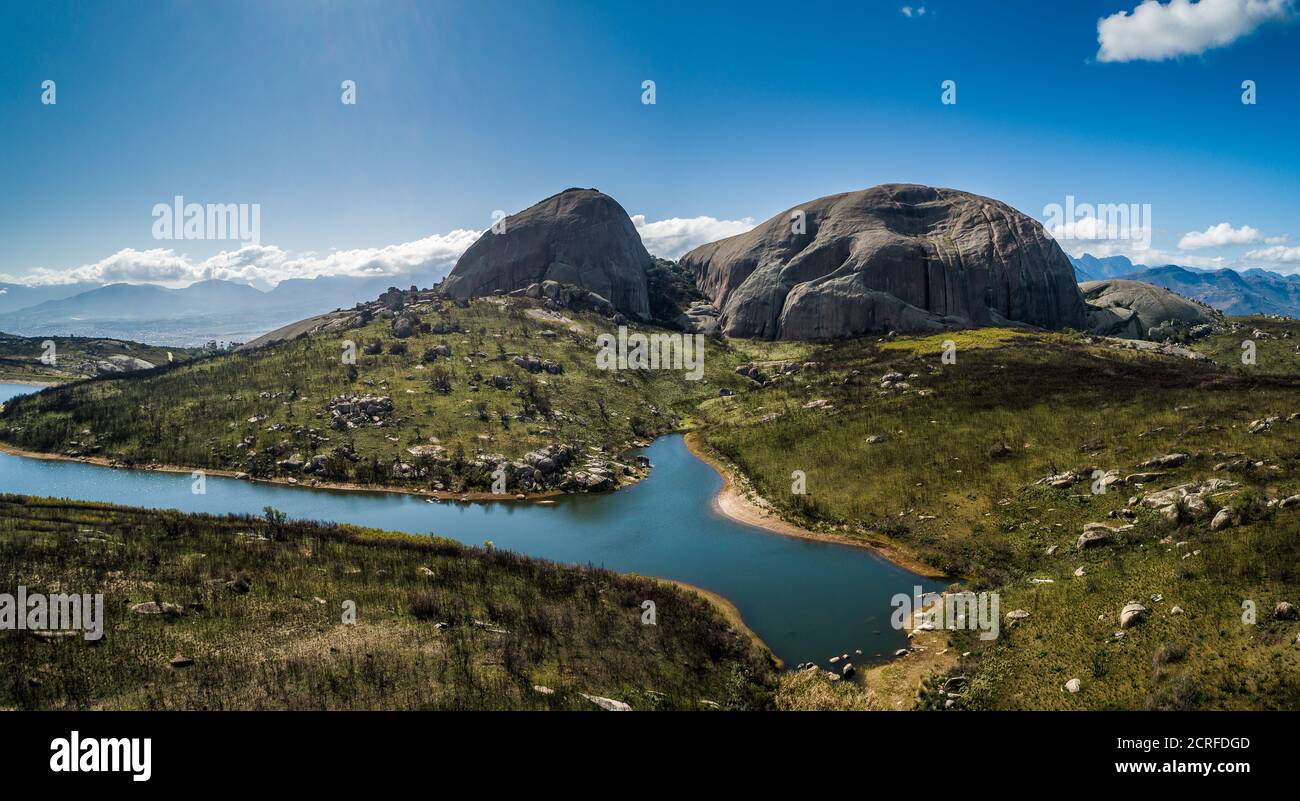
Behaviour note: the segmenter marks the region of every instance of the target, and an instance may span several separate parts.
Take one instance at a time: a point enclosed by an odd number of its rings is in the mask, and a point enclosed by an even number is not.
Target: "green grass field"
[[[637,709],[749,709],[769,707],[775,673],[769,658],[701,596],[658,581],[554,564],[434,538],[261,518],[215,517],[0,495],[0,576],[5,592],[104,593],[104,638],[91,643],[78,636],[48,643],[31,631],[0,630],[1,709],[598,709],[583,693],[622,701]],[[132,608],[150,602],[174,605],[176,614],[136,614]],[[641,624],[644,600],[657,604],[657,626]],[[343,622],[347,603],[354,604],[354,623]],[[172,666],[177,656],[193,661],[189,666]]]
[[[1300,420],[1285,419],[1300,408],[1300,385],[1285,332],[1300,332],[1300,324],[1271,322],[1274,337],[1260,340],[1256,366],[1232,365],[1237,349],[1227,334],[1205,344],[1220,364],[1116,350],[1078,336],[986,330],[923,338],[836,344],[805,355],[823,366],[810,375],[702,404],[700,419],[703,442],[744,471],[758,491],[788,518],[805,526],[904,550],[975,588],[1000,592],[1002,613],[1024,608],[1032,616],[988,645],[963,632],[949,643],[954,652],[971,652],[951,674],[970,676],[969,689],[958,702],[964,708],[1293,708],[1300,700],[1300,623],[1269,618],[1277,601],[1300,602],[1300,510],[1268,509],[1248,524],[1211,533],[1208,519],[1174,525],[1150,510],[1136,512],[1135,528],[1110,547],[1077,553],[1074,544],[1086,522],[1128,523],[1118,516],[1133,495],[1194,480],[1228,477],[1240,485],[1214,499],[1217,504],[1244,504],[1246,496],[1282,498],[1300,493]],[[1064,489],[1035,484],[1039,479],[1070,470],[1089,477],[1096,468],[1132,475],[1148,458],[1172,452],[1189,453],[1189,460],[1140,489],[1120,484],[1094,495],[1088,479]],[[1118,612],[1130,600],[1141,600],[1153,612],[1147,622],[1116,638]],[[907,390],[881,390],[880,378],[893,370],[904,375]],[[1225,452],[1245,453],[1251,467],[1214,470],[1234,458]],[[1257,625],[1241,623],[1243,600],[1256,602]],[[791,472],[806,472],[807,495],[793,494]],[[1275,415],[1281,419],[1264,432],[1250,433],[1250,422]],[[943,340],[956,342],[956,363],[942,363]],[[1072,695],[1061,688],[1076,677],[1084,689]],[[826,400],[830,406],[803,408],[811,400]]]

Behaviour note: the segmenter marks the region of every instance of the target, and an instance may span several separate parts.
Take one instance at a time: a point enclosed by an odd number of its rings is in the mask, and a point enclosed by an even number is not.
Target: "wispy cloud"
[[[698,246],[748,231],[754,227],[755,221],[749,217],[739,220],[723,220],[708,216],[699,216],[691,218],[672,218],[648,223],[644,215],[633,215],[632,219],[647,249],[652,254],[667,259],[675,259]]]
[[[1251,251],[1244,255],[1246,259],[1258,263],[1274,265],[1300,263],[1300,246],[1289,247],[1278,245],[1271,247]]]
[[[1263,236],[1260,231],[1245,224],[1239,228],[1233,228],[1231,224],[1224,222],[1211,226],[1203,231],[1188,232],[1179,240],[1178,247],[1184,250],[1191,250],[1238,245],[1252,244],[1263,240]]]
[[[926,9],[924,6],[914,7],[905,5],[900,10],[903,15],[909,18],[924,16],[926,13]]]
[[[482,234],[478,231],[460,229],[444,234],[435,234],[418,240],[382,247],[331,251],[324,254],[309,253],[293,254],[273,245],[250,244],[198,260],[171,248],[124,249],[93,263],[70,268],[37,267],[22,277],[0,275],[0,281],[37,285],[76,283],[153,283],[171,286],[185,286],[200,280],[222,279],[269,287],[289,278],[313,278],[323,276],[370,276],[399,275],[422,270],[449,271],[463,252]],[[694,247],[754,228],[754,219],[725,220],[704,216],[647,222],[643,214],[631,217],[650,253],[674,260]]]
[[[57,284],[79,282],[114,283],[154,283],[180,287],[200,280],[220,279],[244,282],[260,286],[272,286],[289,278],[313,278],[326,275],[372,276],[401,274],[423,269],[451,268],[455,261],[480,235],[478,231],[456,230],[444,235],[434,235],[418,240],[384,247],[332,251],[325,254],[291,254],[273,245],[245,245],[237,250],[221,252],[209,258],[198,260],[169,248],[142,250],[124,249],[96,262],[69,269],[37,268],[21,278],[5,277],[8,281],[32,284]]]
[[[1202,53],[1208,50],[1226,46],[1252,33],[1265,24],[1289,18],[1293,9],[1293,0],[1200,0],[1194,3],[1187,0],[1171,0],[1167,3],[1145,0],[1130,12],[1121,11],[1098,21],[1099,62],[1126,62],[1140,60],[1158,61]]]

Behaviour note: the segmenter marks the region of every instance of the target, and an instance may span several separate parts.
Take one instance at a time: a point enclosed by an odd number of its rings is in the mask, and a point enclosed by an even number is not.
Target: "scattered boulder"
[[[1225,506],[1217,512],[1211,522],[1210,527],[1211,531],[1216,531],[1234,526],[1236,522],[1232,508]]]
[[[597,706],[606,711],[614,711],[619,712],[632,711],[632,707],[624,702],[608,698],[581,693],[582,697],[590,701]]]
[[[182,614],[182,607],[167,602],[149,601],[132,606],[131,611],[136,614],[147,615],[178,615]]]
[[[1207,502],[1208,497],[1219,491],[1237,486],[1235,482],[1224,479],[1212,479],[1204,482],[1191,482],[1148,494],[1140,500],[1140,506],[1156,510],[1168,519],[1177,521],[1178,517],[1178,506],[1180,501],[1195,520],[1209,515],[1211,510]]]
[[[1131,474],[1125,477],[1124,483],[1131,485],[1150,483],[1164,476],[1164,472],[1140,472]]]
[[[1093,522],[1085,524],[1082,532],[1076,542],[1076,549],[1080,551],[1113,543],[1115,535],[1133,529],[1132,524],[1118,527],[1112,527],[1102,523]]]
[[[1136,602],[1130,602],[1123,607],[1120,613],[1119,621],[1122,629],[1126,629],[1138,624],[1144,620],[1148,614],[1147,608],[1141,604]]]
[[[414,331],[414,325],[411,319],[406,316],[395,318],[390,329],[392,336],[401,339],[410,337]]]
[[[1251,421],[1248,425],[1248,431],[1251,433],[1261,433],[1271,429],[1274,424],[1280,421],[1280,417],[1276,416],[1272,416]]]
[[[394,407],[392,400],[386,396],[368,395],[339,395],[326,402],[325,411],[330,417],[331,427],[337,430],[370,426],[383,427],[392,414]]]
[[[1137,466],[1140,468],[1172,468],[1180,466],[1186,462],[1188,458],[1188,454],[1182,453],[1169,453],[1171,454],[1159,455]]]

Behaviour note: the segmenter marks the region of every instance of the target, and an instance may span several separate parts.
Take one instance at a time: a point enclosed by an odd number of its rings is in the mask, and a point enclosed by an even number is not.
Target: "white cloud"
[[[1125,240],[1127,244],[1139,244],[1150,239],[1150,227],[1139,220],[1130,222],[1119,219],[1110,219],[1094,216],[1085,216],[1074,221],[1059,223],[1045,229],[1050,236],[1066,247],[1064,243],[1083,242],[1097,242],[1111,240]]]
[[[1249,251],[1244,257],[1248,260],[1268,264],[1296,263],[1300,262],[1300,246],[1288,247],[1278,245],[1267,248]]]
[[[903,15],[910,18],[914,16],[918,17],[926,15],[926,8],[922,6],[915,8],[908,6],[903,6],[900,10]]]
[[[639,233],[646,248],[651,254],[667,259],[676,259],[695,247],[748,231],[756,225],[751,217],[740,220],[722,220],[708,216],[699,216],[691,218],[674,218],[648,223],[644,215],[633,215],[631,218]]]
[[[38,267],[19,277],[0,274],[1,281],[33,285],[48,285],[80,282],[101,283],[151,283],[177,287],[208,279],[231,280],[268,288],[290,278],[313,278],[323,276],[367,276],[400,275],[417,270],[438,269],[449,271],[463,252],[482,234],[478,231],[458,229],[446,234],[435,234],[418,240],[382,247],[331,251],[325,254],[291,254],[274,245],[250,244],[203,259],[196,259],[170,248],[124,249],[96,262],[72,268]],[[632,218],[649,253],[673,260],[696,246],[752,229],[755,222],[750,218],[732,221],[705,216],[648,222],[642,214]]]
[[[433,235],[419,240],[384,247],[332,251],[324,256],[312,253],[292,255],[275,246],[248,244],[235,251],[224,251],[206,259],[197,260],[168,248],[144,250],[124,249],[99,261],[70,269],[36,268],[24,277],[5,279],[30,284],[57,284],[78,282],[115,283],[154,283],[172,286],[184,286],[199,280],[218,279],[237,281],[268,287],[290,278],[312,278],[325,275],[373,276],[403,274],[417,269],[442,268],[449,270],[456,260],[481,234],[477,231],[457,230],[445,235]]]
[[[1250,34],[1264,24],[1288,18],[1294,0],[1202,0],[1194,3],[1187,0],[1172,0],[1164,4],[1154,0],[1145,0],[1131,12],[1121,11],[1098,21],[1099,62],[1125,62],[1139,60],[1157,61],[1202,53],[1213,48],[1222,47]]]
[[[1178,243],[1179,249],[1189,250],[1250,244],[1258,242],[1262,239],[1262,233],[1256,229],[1246,225],[1234,229],[1229,223],[1225,222],[1208,227],[1205,231],[1196,231],[1185,233]]]

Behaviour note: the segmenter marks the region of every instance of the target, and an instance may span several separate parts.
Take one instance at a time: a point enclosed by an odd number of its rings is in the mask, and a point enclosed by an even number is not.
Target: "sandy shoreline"
[[[27,386],[34,386],[44,388],[58,385],[58,382],[46,382],[27,379],[23,379],[4,377],[0,377],[0,384],[11,384]]]
[[[688,432],[683,440],[694,455],[717,471],[724,478],[724,485],[713,501],[713,508],[721,514],[737,522],[773,533],[871,550],[890,562],[927,578],[945,578],[945,574],[891,545],[870,542],[833,533],[815,531],[803,528],[783,519],[773,510],[761,507],[750,499],[738,486],[733,468],[716,455],[706,450],[699,440],[697,432]]]

